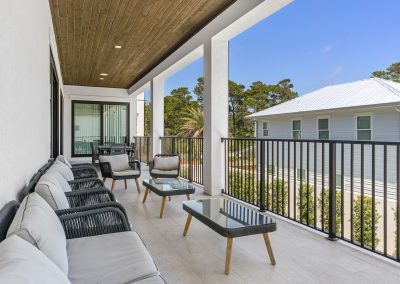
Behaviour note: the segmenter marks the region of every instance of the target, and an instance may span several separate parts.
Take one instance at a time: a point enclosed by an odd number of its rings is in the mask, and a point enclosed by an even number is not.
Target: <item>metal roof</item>
[[[336,109],[358,107],[394,103],[400,103],[400,83],[398,83],[378,78],[367,79],[341,84],[324,87],[286,102],[247,116],[247,118],[253,118],[307,112],[311,112]]]

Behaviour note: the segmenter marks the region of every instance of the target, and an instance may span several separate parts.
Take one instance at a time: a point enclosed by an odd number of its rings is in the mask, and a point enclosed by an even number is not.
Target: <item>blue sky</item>
[[[273,85],[283,78],[290,78],[294,84],[296,90],[300,95],[322,87],[328,85],[368,78],[373,71],[384,69],[392,63],[400,60],[400,34],[399,25],[400,0],[296,0],[296,1],[229,41],[229,75],[230,79],[248,86],[254,81],[259,80]],[[203,60],[200,59],[168,78],[165,83],[165,94],[168,95],[172,89],[182,86],[188,87],[191,91],[196,83],[196,79],[203,74]]]

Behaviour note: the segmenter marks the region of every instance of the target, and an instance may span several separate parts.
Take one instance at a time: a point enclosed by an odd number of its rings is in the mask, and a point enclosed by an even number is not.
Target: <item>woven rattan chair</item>
[[[154,178],[177,178],[179,177],[180,169],[180,156],[176,155],[157,154],[156,156],[155,154],[153,161],[149,161],[149,172],[151,177]]]

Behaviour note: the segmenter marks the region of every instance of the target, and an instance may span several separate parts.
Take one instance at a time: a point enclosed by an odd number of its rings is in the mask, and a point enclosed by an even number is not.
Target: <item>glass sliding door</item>
[[[103,104],[103,141],[108,142],[120,144],[128,144],[128,137],[127,133],[128,127],[128,104],[123,105],[119,104]]]
[[[81,101],[72,101],[72,123],[73,127],[72,132],[72,156],[76,157],[83,156],[88,156],[92,155],[91,144],[92,141],[95,145],[103,144],[107,142],[122,144],[126,144],[129,143],[129,103],[123,103],[99,102]]]
[[[73,128],[73,155],[78,156],[85,155],[89,155],[92,153],[90,143],[92,142],[100,144],[101,140],[101,105],[92,103],[73,103],[73,119],[74,123]]]

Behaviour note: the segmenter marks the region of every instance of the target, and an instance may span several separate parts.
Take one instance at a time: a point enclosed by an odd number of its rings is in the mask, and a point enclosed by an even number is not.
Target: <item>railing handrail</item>
[[[203,137],[195,137],[179,136],[160,136],[159,138],[161,139],[166,138],[170,138],[168,139],[175,138],[190,139],[203,139]]]
[[[337,140],[329,139],[331,140],[309,139],[295,139],[289,138],[285,139],[271,138],[234,138],[229,137],[229,138],[225,137],[221,138],[221,143],[225,141],[266,141],[289,142],[303,142],[322,143],[329,144],[327,143],[348,144],[373,145],[385,145],[400,146],[400,141],[376,141],[354,140]]]

